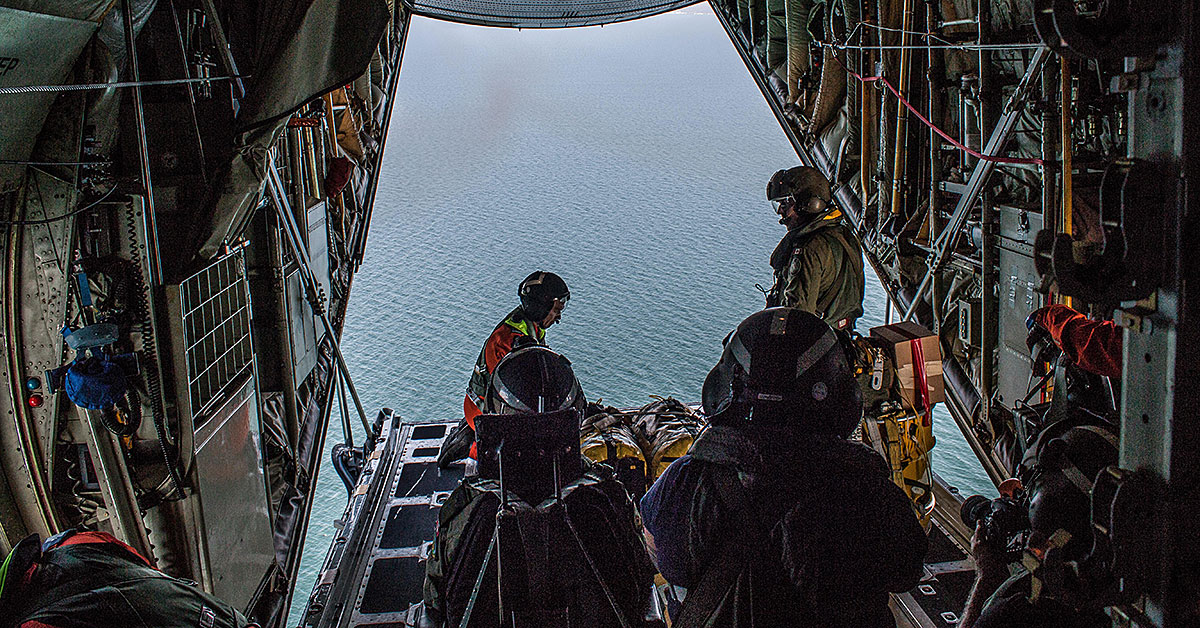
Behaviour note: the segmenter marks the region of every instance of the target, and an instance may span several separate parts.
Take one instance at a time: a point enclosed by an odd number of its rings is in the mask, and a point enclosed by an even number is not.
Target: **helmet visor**
[[[788,208],[795,206],[796,202],[795,197],[789,195],[770,200],[776,213],[781,215],[785,213]]]

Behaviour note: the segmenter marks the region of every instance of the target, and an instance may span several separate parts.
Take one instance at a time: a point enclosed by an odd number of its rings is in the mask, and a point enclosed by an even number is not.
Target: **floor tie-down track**
[[[420,615],[426,559],[436,528],[440,506],[464,476],[461,463],[447,470],[437,469],[436,458],[441,442],[456,422],[411,424],[398,424],[398,415],[385,417],[380,438],[354,491],[342,521],[346,522],[331,545],[301,626],[340,627],[356,626],[386,628],[416,625]]]
[[[339,531],[330,548],[300,625],[309,628],[396,628],[419,626],[426,557],[435,534],[439,509],[464,476],[462,464],[440,471],[435,460],[441,443],[456,421],[400,424],[398,416],[384,410],[380,437],[351,496]],[[907,593],[894,596],[892,605],[900,626],[926,628],[954,628],[973,577],[973,566],[963,548],[963,530],[951,530],[936,517],[930,533],[930,548],[922,583]],[[938,503],[957,509],[957,499],[938,481]]]

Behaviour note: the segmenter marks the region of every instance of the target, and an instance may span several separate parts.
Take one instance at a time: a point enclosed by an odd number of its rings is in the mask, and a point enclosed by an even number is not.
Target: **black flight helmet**
[[[556,299],[562,301],[564,305],[570,300],[570,292],[564,280],[555,273],[543,271],[536,271],[524,279],[520,284],[518,290],[522,309],[528,318],[536,322],[542,321],[550,312]]]
[[[505,356],[491,374],[485,400],[485,414],[513,414],[548,413],[571,408],[582,410],[587,403],[568,359],[546,347],[534,345],[517,350]]]
[[[1060,528],[1071,534],[1071,539],[1064,548],[1068,560],[1079,559],[1092,547],[1091,494],[1094,480],[1105,467],[1118,463],[1118,438],[1113,432],[1100,425],[1083,425],[1069,428],[1059,436],[1048,439],[1039,438],[1022,463],[1022,472],[1030,498],[1029,519],[1032,529],[1049,537]]]
[[[814,434],[831,434],[846,438],[854,431],[862,417],[861,392],[853,377],[845,350],[834,331],[816,315],[792,308],[772,308],[750,315],[726,338],[723,356],[706,378],[702,394],[704,411],[714,423],[772,424]]]
[[[767,186],[767,199],[774,204],[776,212],[779,213],[781,205],[792,204],[796,207],[796,211],[802,214],[818,214],[824,212],[832,201],[832,193],[829,181],[817,169],[806,166],[797,166],[789,169],[777,171],[770,179]]]

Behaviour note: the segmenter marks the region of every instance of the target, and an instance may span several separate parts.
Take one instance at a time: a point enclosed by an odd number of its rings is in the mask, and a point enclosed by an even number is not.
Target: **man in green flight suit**
[[[807,166],[798,166],[776,172],[767,185],[767,196],[788,231],[771,255],[770,263],[774,270],[774,284],[767,296],[767,307],[791,307],[814,313],[836,330],[850,330],[861,315],[865,281],[861,246],[857,238],[844,222],[841,211],[831,204],[832,194],[829,182],[818,170]]]

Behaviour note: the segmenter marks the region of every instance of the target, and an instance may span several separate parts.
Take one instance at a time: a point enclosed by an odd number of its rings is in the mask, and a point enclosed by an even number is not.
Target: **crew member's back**
[[[703,399],[712,424],[687,455],[673,463],[641,500],[642,519],[653,538],[656,563],[674,591],[686,589],[682,605],[672,604],[675,625],[737,628],[777,626],[857,628],[895,626],[888,605],[888,593],[910,590],[920,579],[928,541],[903,491],[892,482],[884,459],[864,445],[846,440],[861,418],[861,398],[835,331],[812,314],[791,308],[773,308],[751,315],[728,339],[723,357],[705,382]]]
[[[637,528],[633,503],[607,467],[586,463],[579,452],[579,426],[585,401],[566,359],[544,347],[534,346],[511,352],[493,371],[484,405],[488,413],[478,417],[479,475],[467,478],[449,497],[440,511],[438,534],[428,559],[424,609],[430,626],[469,626],[500,626],[534,626],[642,626],[654,574]]]

